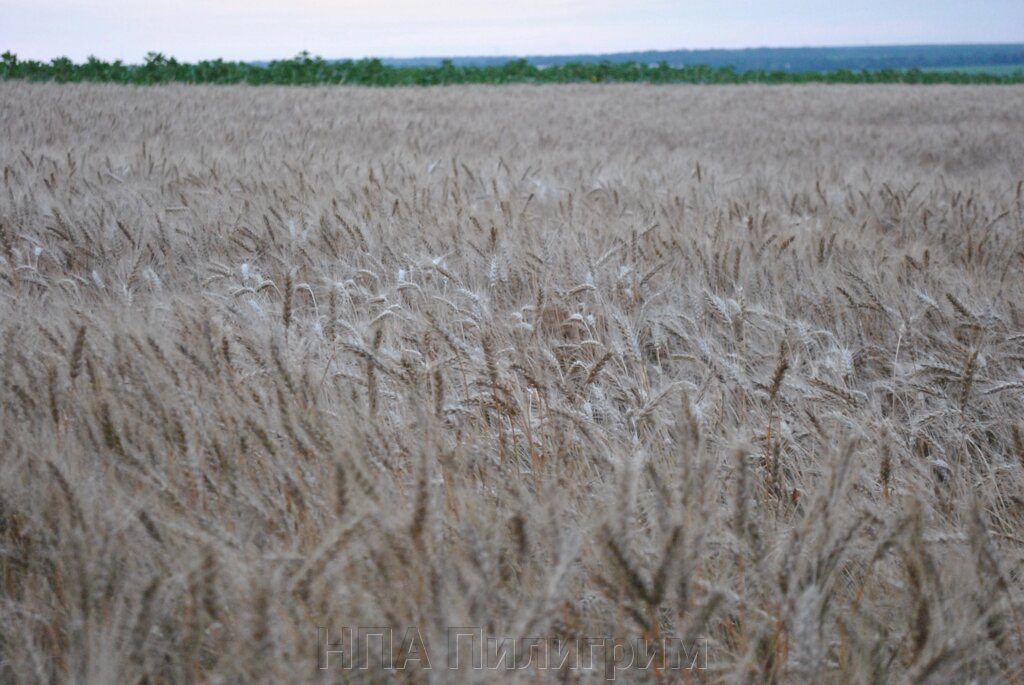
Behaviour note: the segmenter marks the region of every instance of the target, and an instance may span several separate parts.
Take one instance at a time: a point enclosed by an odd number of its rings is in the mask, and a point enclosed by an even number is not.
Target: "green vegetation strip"
[[[330,61],[303,53],[292,59],[272,61],[264,65],[208,59],[191,65],[151,52],[140,66],[119,61],[107,62],[94,58],[78,64],[63,56],[47,62],[20,59],[6,51],[0,60],[0,78],[64,82],[106,82],[132,84],[182,83],[280,85],[340,84],[374,86],[531,83],[628,82],[713,84],[764,83],[819,83],[1024,84],[1024,68],[1002,73],[975,71],[940,71],[913,69],[794,71],[735,70],[731,67],[714,68],[702,65],[671,66],[666,62],[650,65],[633,62],[580,62],[537,67],[523,59],[487,66],[456,66],[446,59],[440,66],[390,66],[377,59]]]

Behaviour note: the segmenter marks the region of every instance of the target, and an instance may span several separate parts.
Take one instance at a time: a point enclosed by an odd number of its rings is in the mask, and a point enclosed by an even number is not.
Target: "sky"
[[[90,55],[139,63],[147,52],[154,51],[186,61],[218,58],[245,60],[288,58],[303,50],[328,58],[499,55],[506,56],[620,52],[637,50],[801,46],[1024,42],[1024,0],[504,0],[497,2],[480,0],[197,0],[0,0],[0,51],[9,50],[21,58],[46,60],[63,55],[80,62]]]

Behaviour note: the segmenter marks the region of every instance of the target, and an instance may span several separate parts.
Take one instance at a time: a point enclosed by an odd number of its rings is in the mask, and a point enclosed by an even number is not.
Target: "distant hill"
[[[1024,44],[960,44],[956,45],[908,45],[886,46],[718,49],[623,52],[618,53],[534,56],[476,56],[447,58],[456,66],[494,66],[522,58],[537,66],[598,62],[656,64],[663,61],[672,66],[703,65],[714,67],[732,66],[739,72],[753,70],[803,72],[810,71],[900,69],[954,69],[958,67],[1024,66]],[[439,66],[445,57],[421,58],[383,58],[382,63],[393,66]]]

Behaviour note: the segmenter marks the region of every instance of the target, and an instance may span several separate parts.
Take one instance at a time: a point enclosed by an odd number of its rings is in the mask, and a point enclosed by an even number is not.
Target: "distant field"
[[[973,683],[1018,683],[1024,668],[1024,176],[1024,88],[578,85],[383,89],[39,84],[0,81],[0,683],[532,683]],[[358,641],[393,630],[394,644]]]
[[[975,65],[971,66],[943,67],[925,67],[921,71],[932,72],[956,72],[968,74],[990,74],[1004,76],[1016,75],[1024,72],[1024,65]]]

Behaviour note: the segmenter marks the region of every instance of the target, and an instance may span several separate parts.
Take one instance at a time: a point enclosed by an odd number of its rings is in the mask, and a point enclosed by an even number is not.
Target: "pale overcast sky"
[[[727,47],[856,45],[969,42],[1024,42],[1024,0],[680,0],[521,0],[493,2],[482,0],[334,0],[177,0],[173,2],[110,0],[0,0],[0,51],[9,50],[24,58],[47,59],[63,55],[80,61],[89,55],[137,63],[150,49],[188,61],[219,57],[248,60],[291,57],[303,49],[325,57],[564,54],[660,49]]]

